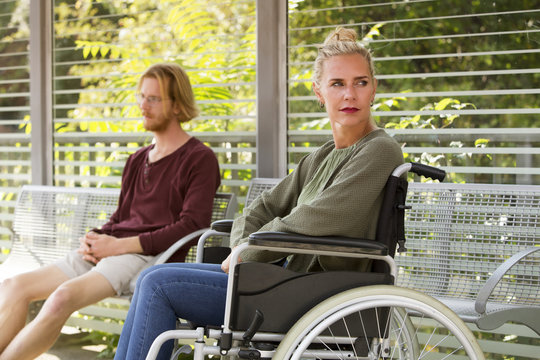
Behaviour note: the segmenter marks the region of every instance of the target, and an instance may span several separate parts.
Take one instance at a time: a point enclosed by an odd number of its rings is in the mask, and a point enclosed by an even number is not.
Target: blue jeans
[[[152,342],[161,332],[176,329],[176,319],[180,318],[191,321],[198,325],[222,325],[224,316],[227,283],[228,275],[222,271],[219,264],[169,263],[150,267],[140,274],[135,291],[121,335],[115,359],[145,359]],[[169,359],[172,352],[173,340],[166,342],[159,353],[158,359]]]

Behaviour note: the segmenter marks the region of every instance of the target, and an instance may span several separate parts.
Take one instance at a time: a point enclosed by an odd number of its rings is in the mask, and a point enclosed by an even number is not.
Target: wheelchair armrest
[[[219,220],[212,222],[211,227],[211,229],[217,231],[225,233],[230,233],[231,231],[234,220],[230,219],[222,219],[224,220]]]
[[[249,235],[249,244],[270,247],[279,247],[305,249],[327,251],[353,253],[386,256],[389,252],[387,246],[379,242],[372,240],[345,237],[331,236],[318,237],[302,235],[293,233],[279,232],[256,232]]]
[[[205,246],[207,239],[213,236],[218,236],[229,237],[232,228],[233,220],[231,219],[223,219],[212,222],[210,229],[201,235],[197,244],[196,261],[198,263],[208,262],[213,263],[221,263],[226,258],[230,251],[229,245],[218,246],[216,250]]]

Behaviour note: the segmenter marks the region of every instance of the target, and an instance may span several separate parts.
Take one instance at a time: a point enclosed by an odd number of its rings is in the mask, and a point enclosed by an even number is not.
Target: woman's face
[[[313,84],[313,88],[320,102],[324,104],[327,110],[332,127],[335,131],[337,127],[354,127],[360,125],[365,126],[370,118],[370,112],[371,104],[375,96],[376,88],[376,79],[371,76],[368,62],[362,55],[357,54],[335,56],[328,59],[323,63],[321,80],[319,84]]]

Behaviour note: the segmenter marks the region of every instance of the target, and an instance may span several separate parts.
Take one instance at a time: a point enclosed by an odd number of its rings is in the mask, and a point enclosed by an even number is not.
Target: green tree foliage
[[[327,0],[297,0],[289,16],[289,34],[290,112],[300,114],[313,114],[321,111],[314,101],[305,101],[311,94],[311,62],[315,59],[317,46],[333,28],[339,25],[355,28],[373,52],[379,77],[377,94],[392,94],[387,98],[377,98],[374,109],[377,113],[376,119],[380,126],[395,129],[439,128],[456,129],[538,128],[538,121],[534,111],[526,110],[539,108],[540,98],[534,95],[513,93],[522,89],[538,89],[540,77],[534,70],[538,64],[537,48],[540,42],[538,11],[538,3],[530,0],[504,1],[454,0],[450,6],[440,1],[387,2]],[[537,136],[531,142],[515,137],[510,140],[479,135],[463,137],[448,137],[401,140],[408,146],[450,148],[455,147],[474,148],[538,146]],[[493,155],[488,152],[462,153],[447,150],[433,156],[437,164],[455,167],[470,166],[511,168],[523,166],[521,157],[514,153]],[[454,176],[453,181],[498,182],[515,183],[516,177],[509,175],[495,177],[484,174]],[[307,125],[327,129],[329,125],[323,120],[314,120],[312,115],[292,117],[289,126],[291,130],[303,129]],[[383,114],[387,111],[414,112],[422,111],[427,113],[408,116]],[[540,157],[533,154],[526,160],[540,166]],[[408,154],[412,160],[421,159],[422,154]],[[457,110],[480,110],[460,114]],[[524,109],[512,112],[505,109]],[[432,115],[437,109],[441,115]],[[499,109],[499,113],[487,113]]]
[[[255,1],[249,1],[231,6],[231,2],[199,1],[144,0],[124,1],[117,0],[88,2],[72,1],[58,1],[55,8],[57,44],[55,53],[58,79],[55,83],[57,110],[55,116],[57,120],[56,131],[63,133],[143,133],[139,110],[135,103],[134,92],[140,74],[151,64],[164,61],[177,62],[188,72],[201,112],[200,118],[183,126],[186,130],[200,132],[254,131],[255,93],[254,83],[255,75]],[[129,152],[105,152],[101,160],[120,164]],[[111,166],[96,167],[96,176],[110,176]],[[143,136],[142,140],[122,145],[134,148],[148,143],[152,138]],[[220,154],[222,163],[237,161],[226,154]],[[69,157],[76,154],[67,152],[56,156]],[[67,167],[58,171],[81,171]],[[122,168],[117,166],[113,173],[118,175]],[[95,146],[104,146],[108,144],[97,142]],[[226,170],[223,177],[232,177]],[[215,147],[227,147],[219,142]],[[79,154],[84,158],[90,154]]]

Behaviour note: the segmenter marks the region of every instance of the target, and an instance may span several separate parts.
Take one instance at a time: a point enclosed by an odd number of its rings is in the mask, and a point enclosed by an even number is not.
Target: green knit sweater
[[[258,231],[282,231],[314,236],[342,236],[356,238],[374,239],[379,211],[382,202],[384,186],[393,169],[404,162],[400,145],[382,129],[377,129],[358,141],[353,152],[337,166],[325,187],[313,201],[297,205],[298,198],[303,189],[316,173],[318,167],[334,148],[334,142],[330,141],[314,152],[303,158],[296,169],[271,190],[263,193],[248,207],[244,209],[243,215],[234,221],[231,237],[231,247],[247,241],[249,234]],[[365,271],[369,269],[371,261],[314,255],[295,255],[289,258],[287,269],[303,272],[311,271],[346,270]],[[248,250],[241,255],[243,261],[269,262],[289,255],[264,251]]]

